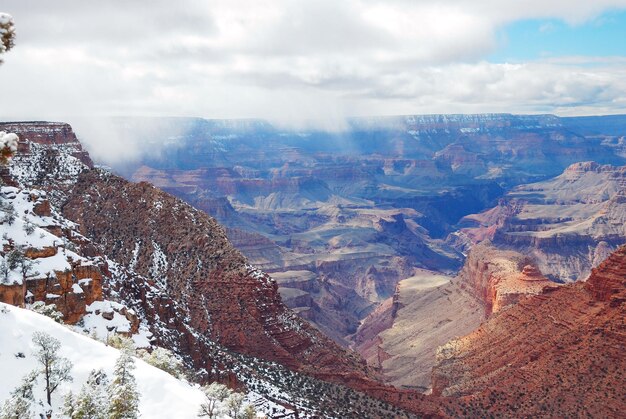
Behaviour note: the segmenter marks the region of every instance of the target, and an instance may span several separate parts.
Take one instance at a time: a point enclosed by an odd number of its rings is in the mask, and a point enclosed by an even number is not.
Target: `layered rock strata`
[[[587,416],[596,417],[620,417],[626,404],[624,397],[626,360],[623,355],[626,336],[626,247],[621,247],[598,267],[594,269],[586,282],[559,287],[546,294],[524,298],[517,304],[496,314],[473,333],[442,346],[438,352],[438,363],[433,372],[433,394],[462,397],[461,406],[449,410],[448,414],[470,416],[477,414],[507,415],[513,412],[520,416],[571,417]]]

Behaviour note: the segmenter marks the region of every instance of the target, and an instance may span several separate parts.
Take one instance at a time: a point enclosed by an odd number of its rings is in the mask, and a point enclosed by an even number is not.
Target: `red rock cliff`
[[[623,353],[626,343],[626,247],[622,247],[592,272],[587,282],[563,286],[547,294],[522,299],[518,304],[495,315],[477,330],[466,337],[452,341],[440,348],[433,376],[433,394],[462,397],[460,406],[449,408],[449,415],[483,415],[487,412],[498,415],[507,415],[514,410],[516,416],[571,417],[589,416],[596,417],[621,417],[626,407],[624,396],[626,387],[626,358]]]

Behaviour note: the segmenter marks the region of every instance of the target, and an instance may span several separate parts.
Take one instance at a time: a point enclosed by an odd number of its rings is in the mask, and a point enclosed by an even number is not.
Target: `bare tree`
[[[60,341],[56,339],[44,332],[36,331],[33,335],[33,342],[37,349],[35,356],[41,368],[40,373],[44,375],[47,403],[51,406],[51,396],[61,383],[67,381],[72,381],[73,379],[70,373],[73,364],[66,358],[59,356],[58,352],[61,345]]]
[[[205,395],[205,401],[201,404],[198,416],[201,417],[207,417],[211,419],[218,417],[222,412],[221,403],[228,398],[232,391],[227,388],[224,384],[216,383],[214,382],[207,386],[202,388]]]

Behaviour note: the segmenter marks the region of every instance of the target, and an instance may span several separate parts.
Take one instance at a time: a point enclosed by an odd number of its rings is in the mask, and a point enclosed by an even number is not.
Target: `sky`
[[[128,1],[2,0],[0,10],[13,15],[17,33],[16,46],[3,56],[4,64],[0,65],[0,119],[45,119],[68,120],[80,117],[135,116],[196,116],[210,118],[262,118],[295,126],[314,119],[331,127],[349,116],[409,114],[503,112],[573,115],[626,113],[626,0],[318,0],[312,1],[278,0]]]

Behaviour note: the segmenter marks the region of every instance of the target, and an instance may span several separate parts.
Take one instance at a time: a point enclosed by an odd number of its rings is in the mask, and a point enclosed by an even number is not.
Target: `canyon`
[[[182,118],[154,121],[121,117],[113,131],[125,138],[139,138],[139,144],[150,152],[133,159],[111,163],[114,170],[131,181],[147,181],[215,217],[224,227],[233,244],[255,265],[272,275],[279,283],[284,302],[306,320],[339,343],[347,347],[365,318],[395,293],[398,282],[426,269],[453,276],[462,266],[470,239],[464,235],[448,236],[462,228],[461,218],[492,208],[512,187],[557,176],[572,163],[591,160],[604,164],[626,164],[626,157],[604,136],[586,137],[569,128],[564,119],[548,115],[487,114],[483,115],[432,115],[397,117],[355,118],[347,121],[348,127],[337,132],[280,129],[266,122],[254,120],[225,121]]]
[[[10,124],[10,128],[24,139],[5,174],[17,186],[5,187],[3,199],[31,198],[34,189],[49,199],[46,204],[56,220],[73,228],[51,228],[50,237],[38,231],[49,225],[46,217],[37,219],[14,203],[19,212],[14,225],[27,240],[62,240],[64,234],[71,238],[55,254],[66,253],[75,260],[83,260],[71,248],[101,264],[90,272],[92,282],[99,282],[101,294],[88,294],[93,300],[78,313],[57,305],[66,321],[85,333],[98,334],[88,325],[98,323],[112,326],[101,329],[107,334],[114,330],[130,336],[145,347],[165,347],[181,357],[198,382],[222,381],[232,386],[252,388],[267,401],[312,414],[328,411],[340,416],[362,415],[374,417],[397,414],[410,417],[412,413],[438,412],[436,405],[416,394],[401,392],[378,381],[375,373],[355,354],[343,349],[298,317],[283,304],[275,280],[249,263],[228,241],[223,229],[211,217],[147,183],[132,183],[94,166],[81,153],[82,147],[74,135],[58,135],[70,129],[66,124],[48,123]],[[59,296],[21,293],[10,301],[12,284],[2,285],[2,298],[13,304],[24,305],[24,296],[49,304],[71,299],[81,285],[87,268],[51,270],[47,282]],[[48,255],[44,246],[26,255],[26,259],[36,262]],[[28,289],[39,286],[35,277],[24,282]],[[29,222],[35,225],[33,234],[20,226]],[[3,229],[12,228],[10,223],[2,222]],[[5,249],[2,258],[8,258],[9,249]],[[41,201],[32,199],[31,205],[38,205]],[[14,238],[14,246],[23,245]]]
[[[612,133],[580,135],[567,128],[568,121],[550,116],[481,115],[386,118],[353,121],[354,134],[283,132],[258,121],[171,120],[141,161],[127,162],[113,169],[136,182],[130,182],[94,164],[67,123],[8,123],[0,127],[20,135],[19,151],[2,174],[4,200],[25,199],[29,206],[25,219],[60,241],[52,246],[33,247],[26,257],[35,260],[75,251],[67,269],[50,271],[46,292],[34,277],[25,283],[37,301],[52,302],[52,289],[70,304],[58,305],[69,324],[90,316],[125,317],[129,327],[121,332],[178,353],[201,381],[220,380],[234,386],[257,388],[271,400],[311,413],[327,410],[349,417],[358,413],[349,406],[367,406],[361,417],[399,415],[465,416],[510,412],[510,405],[534,415],[541,412],[503,396],[492,384],[517,390],[524,376],[526,352],[515,336],[502,333],[522,326],[499,324],[511,314],[528,329],[536,304],[543,314],[576,295],[587,306],[601,305],[598,322],[615,322],[615,313],[605,307],[621,309],[622,264],[624,236],[624,157]],[[481,368],[483,340],[510,352],[511,373],[500,379],[501,362]],[[576,304],[558,316],[570,326],[580,318],[585,335],[591,314]],[[545,350],[578,357],[588,348],[568,339],[562,344]],[[569,413],[579,412],[580,405],[553,392],[543,392],[547,407],[566,402]],[[18,305],[24,289],[20,284],[0,287],[0,298]],[[617,372],[601,367],[604,390],[610,384],[625,388]],[[81,284],[87,301],[75,303],[74,284]],[[624,343],[618,324],[607,328],[618,331],[609,345]],[[621,405],[614,397],[603,413],[612,413]],[[598,365],[610,363],[611,351],[599,354]],[[563,366],[562,370],[574,383],[583,380]],[[602,351],[600,343],[584,338],[583,343]]]

